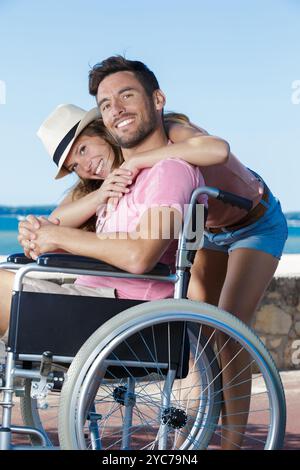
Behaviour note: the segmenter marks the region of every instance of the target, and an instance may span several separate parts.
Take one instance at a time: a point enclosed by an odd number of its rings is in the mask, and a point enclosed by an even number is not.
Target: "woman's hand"
[[[120,168],[113,170],[106,178],[97,192],[97,200],[99,205],[107,204],[110,198],[119,200],[124,194],[129,192],[130,190],[127,186],[132,183],[131,173],[127,168]]]
[[[130,183],[127,184],[132,184],[140,170],[140,168],[138,168],[138,160],[133,157],[128,161],[123,162],[121,166],[120,165],[119,170],[123,171],[127,171],[130,177]],[[124,195],[122,193],[121,196],[111,196],[107,201],[108,212],[115,210],[121,197]]]
[[[133,157],[128,161],[124,161],[120,167],[120,169],[124,169],[130,171],[131,175],[131,178],[132,182],[134,181],[137,175],[141,170],[144,166],[142,163],[142,158],[138,159],[140,158]]]

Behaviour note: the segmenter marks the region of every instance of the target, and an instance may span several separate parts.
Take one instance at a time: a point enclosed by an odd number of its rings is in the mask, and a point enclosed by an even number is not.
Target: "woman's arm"
[[[129,191],[127,187],[131,182],[131,177],[127,169],[119,168],[112,171],[103,182],[100,188],[74,201],[71,194],[67,195],[56,209],[50,215],[49,220],[59,219],[61,226],[65,226],[73,228],[79,228],[96,213],[101,206],[105,205],[110,197],[120,198],[125,193]]]
[[[226,141],[218,137],[208,135],[206,131],[190,123],[182,124],[169,122],[167,125],[167,131],[170,139],[173,143],[172,147],[166,146],[147,152],[140,153],[134,156],[124,167],[141,169],[142,168],[151,167],[156,163],[165,158],[179,158],[187,162],[196,166],[206,166],[225,163],[228,159],[230,151],[230,146]]]
[[[86,195],[79,199],[75,200],[72,199],[72,195],[68,194],[59,205],[51,214],[48,219],[51,221],[56,218],[60,220],[60,225],[75,228],[77,228],[84,224],[91,217],[95,214],[99,205],[98,189]]]

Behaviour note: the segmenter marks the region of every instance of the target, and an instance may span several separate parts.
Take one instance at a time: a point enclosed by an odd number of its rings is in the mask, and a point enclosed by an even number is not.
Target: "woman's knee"
[[[217,306],[226,275],[228,258],[226,254],[211,250],[204,249],[197,252],[194,263],[191,270],[191,278],[188,291],[188,297],[192,299],[207,302]]]
[[[190,280],[188,288],[187,297],[192,300],[202,301],[206,301],[206,291],[205,286],[202,281],[201,278],[195,277],[197,276],[192,276]]]

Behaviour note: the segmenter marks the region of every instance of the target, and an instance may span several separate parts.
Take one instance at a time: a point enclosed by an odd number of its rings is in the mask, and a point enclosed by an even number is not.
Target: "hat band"
[[[58,167],[58,165],[61,157],[65,150],[72,140],[75,134],[80,121],[72,128],[71,128],[59,144],[55,151],[55,152],[53,156],[53,160]]]

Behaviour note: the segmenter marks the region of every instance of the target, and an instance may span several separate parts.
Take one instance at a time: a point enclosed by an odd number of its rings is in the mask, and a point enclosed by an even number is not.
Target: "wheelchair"
[[[149,450],[160,449],[186,450],[219,449],[221,439],[231,439],[237,449],[280,449],[283,445],[286,417],[285,398],[280,376],[269,353],[254,331],[234,316],[212,305],[186,299],[190,271],[196,250],[202,248],[195,241],[196,217],[204,213],[204,206],[197,203],[198,195],[203,194],[249,210],[251,206],[250,201],[219,189],[204,186],[193,191],[178,242],[175,273],[160,263],[150,272],[142,275],[134,275],[94,259],[64,254],[44,254],[34,262],[21,254],[10,255],[0,268],[16,270],[13,292],[6,362],[2,369],[1,393],[2,423],[0,430],[0,449],[38,449]],[[22,290],[22,280],[30,272],[79,274],[174,283],[174,298],[151,301],[103,298],[28,292]],[[246,351],[248,359],[241,370],[232,371],[235,358]],[[14,425],[13,405],[19,401],[23,421],[22,425]],[[31,440],[25,444],[19,442],[25,437]]]

